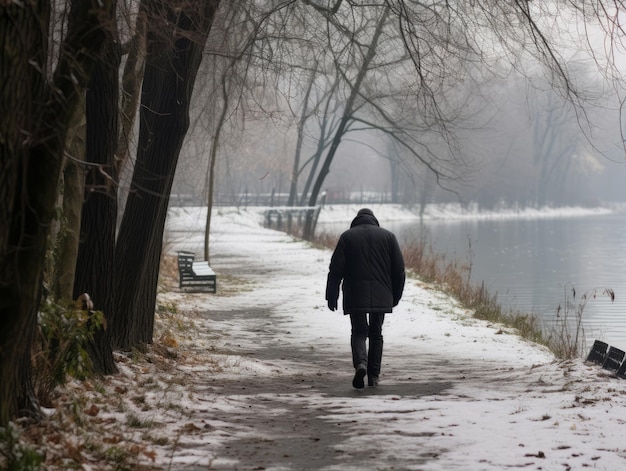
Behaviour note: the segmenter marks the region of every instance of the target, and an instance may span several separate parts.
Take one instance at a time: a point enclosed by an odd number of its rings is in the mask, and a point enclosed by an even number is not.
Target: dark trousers
[[[382,329],[385,313],[369,313],[369,322],[367,313],[350,314],[352,330],[351,331],[351,345],[353,361],[353,365],[355,368],[360,364],[367,365],[367,373],[369,377],[378,377],[380,373],[383,348],[383,342]],[[369,336],[369,352],[367,346],[367,340]]]

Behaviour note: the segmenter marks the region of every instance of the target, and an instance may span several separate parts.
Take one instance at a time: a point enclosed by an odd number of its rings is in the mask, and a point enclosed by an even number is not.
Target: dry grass
[[[24,467],[24,459],[20,460],[21,465],[9,469],[101,469],[151,471],[164,468],[155,464],[158,449],[162,454],[174,446],[178,435],[186,433],[184,428],[193,422],[186,407],[181,407],[181,396],[193,401],[195,390],[214,374],[224,371],[222,352],[215,352],[210,341],[202,341],[210,327],[195,312],[183,311],[174,302],[159,304],[155,317],[154,342],[130,353],[114,352],[115,360],[120,370],[119,374],[79,381],[72,380],[56,388],[51,394],[49,406],[56,411],[41,421],[34,422],[23,420],[16,425],[20,442],[13,446],[14,454],[21,456],[28,452],[42,459],[41,467]],[[3,462],[0,452],[0,470],[8,461]],[[198,334],[203,328],[206,333]]]
[[[159,291],[168,291],[174,286],[178,286],[178,278],[179,276],[178,271],[177,256],[168,254],[164,252],[161,258],[159,272]]]
[[[434,252],[425,237],[405,245],[402,249],[407,271],[427,283],[434,284],[439,289],[458,300],[463,306],[473,311],[476,318],[514,328],[522,338],[545,346],[552,351],[557,358],[566,359],[579,356],[584,345],[584,336],[575,330],[573,334],[570,326],[563,322],[547,329],[534,314],[504,309],[498,301],[497,294],[490,293],[483,283],[475,284],[471,282],[471,262],[462,262],[448,259],[443,255]],[[315,238],[315,244],[329,248],[334,248],[337,237],[322,233]],[[574,329],[579,329],[581,325],[577,324]],[[577,308],[584,309],[584,304]]]

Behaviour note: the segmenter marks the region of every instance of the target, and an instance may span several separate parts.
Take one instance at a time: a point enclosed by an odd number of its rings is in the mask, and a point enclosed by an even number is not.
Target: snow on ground
[[[490,211],[479,208],[476,204],[472,204],[464,206],[458,203],[448,203],[444,204],[434,204],[426,205],[422,217],[427,220],[454,219],[502,219],[519,218],[528,219],[565,217],[591,215],[605,214],[616,211],[625,209],[616,205],[614,208],[606,207],[589,208],[585,207],[566,207],[554,208],[546,207],[538,209],[532,208],[497,208]],[[395,204],[366,204],[365,206],[373,210],[380,222],[391,221],[415,220],[419,213],[419,206],[415,206],[413,211],[407,209],[401,205]],[[326,205],[321,212],[319,218],[319,223],[342,222],[350,221],[363,205],[347,204],[345,205]]]
[[[380,387],[353,390],[348,317],[328,310],[323,296],[331,250],[314,247],[278,231],[263,229],[261,209],[218,208],[212,216],[211,264],[218,276],[218,293],[184,292],[178,288],[174,253],[182,248],[202,254],[205,213],[197,208],[174,208],[169,213],[154,340],[144,351],[114,352],[119,374],[82,382],[74,381],[57,390],[44,421],[26,427],[20,437],[24,444],[46,452],[46,470],[115,470],[349,470],[503,470],[513,468],[540,470],[622,470],[626,464],[625,423],[626,381],[597,366],[577,361],[558,362],[545,348],[525,342],[510,329],[477,320],[447,296],[414,278],[407,280],[404,297],[384,325],[385,347]],[[324,208],[319,220],[344,221],[346,229],[359,207],[334,207]],[[391,219],[416,217],[398,207],[371,206],[382,223]]]
[[[622,470],[626,464],[625,424],[626,382],[598,367],[578,361],[557,362],[545,348],[524,341],[507,328],[478,321],[448,297],[415,279],[408,280],[402,302],[384,321],[385,348],[380,386],[357,391],[351,388],[352,370],[349,346],[349,320],[340,313],[328,311],[323,297],[330,252],[293,239],[284,233],[262,228],[260,210],[225,208],[214,210],[211,239],[211,263],[218,276],[218,294],[184,293],[177,289],[160,294],[160,302],[175,304],[181,312],[195,313],[194,330],[179,344],[204,356],[207,366],[179,367],[187,375],[176,394],[187,419],[184,423],[156,417],[166,435],[177,437],[176,444],[154,445],[155,465],[173,469],[351,470],[355,469],[424,470],[583,469]],[[174,208],[168,219],[167,246],[170,254],[184,248],[202,254],[204,213],[194,208]],[[323,209],[319,221],[343,220],[347,227],[359,207]],[[396,208],[371,206],[383,225],[390,218],[412,217]]]

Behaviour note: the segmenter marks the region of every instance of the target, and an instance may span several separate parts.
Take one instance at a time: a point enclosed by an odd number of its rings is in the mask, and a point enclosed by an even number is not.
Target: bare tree
[[[114,256],[117,213],[117,186],[115,182],[115,153],[118,133],[119,99],[119,89],[118,76],[121,57],[114,9],[105,20],[108,26],[102,48],[95,65],[86,95],[85,111],[86,121],[86,160],[88,167],[85,177],[85,197],[82,208],[80,232],[80,242],[76,263],[73,299],[77,299],[82,293],[89,293],[95,308],[109,317],[113,311],[115,295],[114,286]],[[90,347],[90,355],[95,372],[103,374],[116,373],[111,346],[110,331],[102,325],[95,333],[93,343]]]
[[[310,73],[310,77],[307,83],[301,110],[297,125],[297,142],[294,157],[290,186],[289,196],[287,204],[291,206],[295,205],[298,196],[297,185],[298,180],[301,170],[300,165],[304,136],[305,125],[307,121],[313,113],[311,109],[309,109],[309,101],[317,73],[317,63],[315,63]]]
[[[540,106],[534,106],[534,115],[532,119],[532,154],[533,162],[537,170],[535,201],[532,202],[538,207],[557,202],[561,197],[564,190],[563,183],[567,178],[570,168],[568,164],[574,157],[585,142],[580,131],[575,114],[568,103],[557,103],[554,95],[549,91],[543,94],[544,99],[532,100]]]
[[[129,195],[119,232],[115,251],[117,303],[112,323],[114,345],[126,349],[140,344],[152,342],[157,285],[163,233],[172,181],[183,141],[189,126],[189,106],[194,83],[208,34],[219,2],[209,1],[200,3],[158,1],[147,3],[148,21],[148,51],[142,89],[140,130],[137,157]]]
[[[205,69],[211,69],[204,76],[205,80],[216,82],[207,96],[201,97],[207,100],[204,103],[203,114],[208,116],[206,127],[207,134],[211,135],[209,156],[205,181],[207,211],[206,215],[204,245],[204,259],[210,262],[210,240],[211,220],[215,189],[216,170],[221,142],[225,128],[235,109],[240,105],[240,97],[245,85],[246,68],[247,62],[243,59],[254,39],[254,35],[249,32],[250,26],[254,31],[254,23],[244,1],[233,1],[217,15],[217,22],[212,29],[215,34],[210,37],[211,46],[208,52],[205,62]],[[219,114],[215,113],[215,109],[220,109]]]
[[[309,201],[309,206],[315,205],[325,178],[330,170],[330,166],[334,158],[340,143],[354,112],[357,105],[356,101],[361,92],[361,86],[364,80],[376,53],[377,46],[389,14],[389,9],[385,8],[380,17],[376,20],[376,24],[371,41],[363,46],[363,58],[355,78],[350,85],[351,91],[347,99],[339,125],[335,133],[331,144],[310,194]],[[308,212],[303,233],[304,240],[309,240],[313,237],[314,226],[313,212]]]
[[[84,167],[86,140],[84,105],[81,105],[70,128],[66,150],[67,155],[64,166],[62,180],[62,210],[63,216],[59,225],[59,229],[55,236],[58,253],[54,260],[54,266],[50,274],[51,278],[50,282],[54,296],[58,300],[69,300],[73,297],[76,264],[79,244],[82,206],[84,195]]]
[[[350,2],[337,1],[329,5],[316,2],[304,2],[311,9],[311,17],[318,13],[327,26],[329,42],[324,49],[332,57],[338,72],[349,86],[355,86],[348,79],[357,62],[349,63],[338,59],[347,56],[346,52],[367,45],[357,37],[365,29],[360,21],[365,16],[389,7],[393,20],[384,26],[383,36],[386,40],[376,47],[378,56],[393,57],[398,63],[375,61],[358,94],[358,106],[349,111],[351,126],[341,126],[341,133],[357,130],[356,122],[362,124],[361,129],[379,130],[397,140],[440,186],[443,180],[452,181],[468,174],[471,162],[455,136],[454,127],[471,117],[459,113],[475,86],[486,80],[514,72],[528,75],[531,67],[541,66],[552,87],[559,91],[577,113],[573,121],[582,122],[586,117],[583,105],[588,97],[584,85],[574,77],[581,77],[567,60],[567,54],[586,44],[605,76],[620,79],[619,71],[611,57],[603,57],[593,48],[592,33],[585,37],[568,26],[572,22],[607,33],[612,41],[624,36],[617,16],[623,2],[589,3],[553,2],[549,4],[534,2],[495,2],[489,1],[430,4],[408,1],[381,2],[365,6]],[[309,199],[309,204],[315,204],[315,196],[329,172],[337,146],[331,146],[321,167]],[[411,106],[420,127],[413,125],[407,114],[401,119],[389,112],[390,96],[398,97],[392,109],[398,110]],[[425,135],[439,133],[441,142],[447,143],[447,148],[426,146]],[[385,48],[385,43],[392,44],[395,37],[399,40],[404,55],[393,55],[394,49]],[[399,86],[392,84],[385,93],[380,85],[391,81],[402,82],[406,89],[399,94]],[[412,72],[396,65],[404,60],[412,63]],[[552,165],[542,174],[547,175],[558,167]],[[347,106],[340,111],[345,118]],[[350,103],[351,94],[346,96],[346,103]],[[612,44],[614,52],[620,44]],[[332,140],[337,145],[341,138]],[[303,95],[308,95],[303,85]]]
[[[113,6],[110,1],[72,1],[66,34],[61,41],[57,58],[50,57],[50,5],[46,2],[24,4],[17,2],[0,5],[0,28],[3,32],[0,42],[0,81],[3,85],[0,94],[3,112],[0,118],[0,192],[0,216],[3,222],[0,231],[0,373],[0,424],[4,424],[19,411],[38,411],[30,380],[30,352],[42,290],[41,285],[47,239],[53,215],[67,134],[71,121],[82,101],[81,97],[105,37],[106,21]],[[51,77],[47,73],[49,64],[55,68]]]

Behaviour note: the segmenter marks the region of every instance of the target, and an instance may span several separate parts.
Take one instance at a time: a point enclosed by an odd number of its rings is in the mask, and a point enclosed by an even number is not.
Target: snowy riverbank
[[[619,471],[626,465],[626,449],[623,438],[626,383],[601,368],[577,361],[557,362],[547,350],[520,339],[513,330],[476,320],[448,297],[415,279],[409,279],[400,305],[384,321],[385,348],[380,387],[355,391],[351,386],[352,370],[349,342],[349,320],[338,312],[329,312],[323,297],[330,252],[260,226],[258,210],[221,209],[215,212],[211,237],[212,265],[218,276],[218,293],[188,293],[177,289],[175,251],[185,248],[201,254],[203,211],[187,207],[170,211],[166,243],[167,253],[161,284],[153,344],[142,351],[114,353],[119,374],[82,382],[73,381],[60,390],[43,423],[31,425],[20,440],[46,455],[46,469],[227,470],[447,470],[498,471],[511,468],[551,470],[598,469]]]
[[[607,214],[616,211],[626,211],[625,207],[621,206],[588,208],[582,207],[544,208],[539,209],[527,208],[522,209],[508,208],[491,211],[479,210],[476,205],[464,207],[457,203],[428,205],[420,217],[418,207],[410,208],[397,204],[352,204],[324,205],[319,213],[318,222],[322,224],[333,223],[342,223],[347,227],[360,208],[365,207],[372,209],[378,220],[382,223],[404,221],[416,221],[421,217],[428,220],[489,219],[523,219],[552,218]],[[167,225],[168,230],[204,231],[206,219],[206,209],[197,207],[175,207],[170,210]],[[225,207],[217,207],[212,210],[215,215],[238,213],[262,225],[264,211],[273,208],[267,207],[249,207],[245,208]]]
[[[464,207],[456,203],[440,204],[427,205],[421,217],[428,220],[477,219],[514,219],[553,218],[604,214],[624,209],[618,206],[614,207],[605,207],[587,208],[583,207],[543,208],[539,209],[529,208],[503,208],[491,211],[481,210],[475,204]],[[319,223],[330,223],[350,221],[362,206],[366,206],[373,210],[380,222],[405,221],[420,219],[419,207],[410,209],[401,205],[383,204],[364,205],[351,204],[347,205],[325,205],[320,213]]]
[[[505,328],[478,321],[447,297],[414,279],[408,283],[401,305],[386,319],[384,360],[381,387],[356,393],[350,386],[352,371],[349,355],[349,322],[340,314],[326,310],[323,291],[330,251],[315,249],[280,232],[260,228],[257,210],[216,210],[212,238],[212,264],[220,277],[218,296],[170,292],[162,297],[184,309],[201,313],[203,320],[190,342],[211,350],[216,361],[225,366],[219,374],[198,371],[198,381],[207,385],[183,403],[200,430],[195,437],[181,437],[179,450],[164,449],[159,455],[171,455],[173,462],[220,469],[358,469],[499,470],[511,467],[551,470],[591,468],[617,470],[626,465],[622,413],[626,404],[626,383],[598,367],[586,365],[581,361],[557,362],[543,348],[527,343]],[[170,228],[178,229],[168,243],[171,251],[184,248],[200,251],[202,235],[192,232],[203,219],[195,210],[182,209],[171,211]],[[349,222],[356,208],[347,208],[341,214],[336,207],[331,216]],[[380,218],[397,217],[392,212],[371,206]],[[223,385],[236,379],[241,388],[235,391]],[[330,214],[324,210],[319,220]]]

